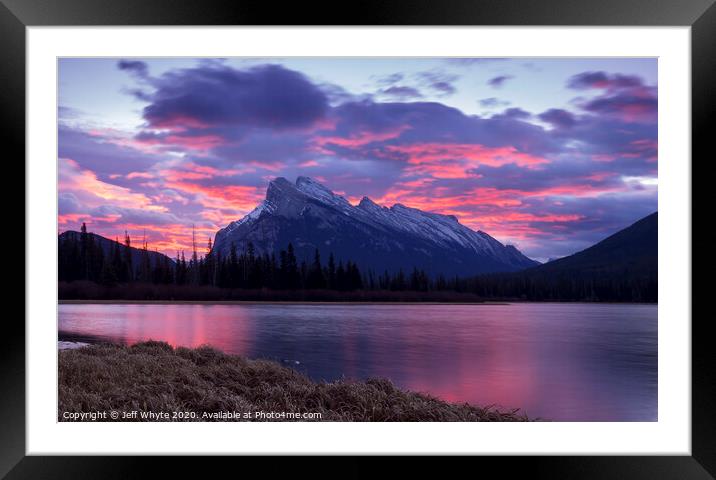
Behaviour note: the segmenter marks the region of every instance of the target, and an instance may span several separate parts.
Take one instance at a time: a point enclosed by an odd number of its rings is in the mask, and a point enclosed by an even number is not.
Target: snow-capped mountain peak
[[[489,271],[511,271],[537,265],[513,247],[507,247],[484,232],[475,231],[460,223],[455,216],[429,212],[400,204],[385,208],[364,196],[356,207],[311,177],[299,176],[294,184],[281,176],[269,182],[265,200],[246,216],[216,233],[214,248],[224,255],[232,243],[238,248],[251,241],[258,250],[275,252],[285,247],[290,242],[308,258],[317,247],[324,254],[334,253],[336,257],[359,262],[376,271],[419,268],[435,273],[466,275]]]
[[[383,208],[374,202],[368,197],[367,196],[363,196],[359,203],[358,207],[366,209],[372,209],[379,208],[377,209]]]
[[[343,197],[334,193],[330,190],[320,183],[309,177],[303,176],[299,176],[296,181],[296,188],[306,195],[322,202],[336,206],[342,209],[352,208],[352,205]]]
[[[244,223],[253,221],[258,219],[263,212],[271,213],[275,208],[273,204],[269,200],[264,200],[253,210],[239,220],[232,222],[223,230],[227,232],[230,232]]]

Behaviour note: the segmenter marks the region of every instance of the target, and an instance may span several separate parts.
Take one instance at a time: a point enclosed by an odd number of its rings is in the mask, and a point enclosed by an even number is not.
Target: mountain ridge
[[[546,301],[563,301],[658,302],[658,213],[655,212],[612,234],[584,250],[539,266],[516,272],[479,275],[467,281],[464,289],[475,293],[482,297],[507,300]]]
[[[213,253],[229,255],[232,243],[239,250],[246,248],[249,242],[260,252],[277,252],[291,242],[300,258],[311,259],[316,248],[323,254],[334,253],[338,259],[350,258],[362,266],[377,272],[420,268],[433,275],[468,275],[492,272],[515,271],[538,265],[536,261],[529,259],[513,246],[506,246],[483,231],[475,231],[460,223],[456,216],[424,211],[397,203],[390,207],[380,206],[366,196],[355,206],[317,181],[305,176],[299,176],[294,184],[281,176],[273,180],[268,185],[265,199],[247,215],[219,230],[215,237]]]
[[[654,212],[583,250],[559,259],[525,270],[524,274],[547,274],[568,273],[572,275],[598,275],[635,274],[645,276],[656,276],[658,265],[658,212]]]
[[[86,233],[102,250],[103,255],[108,258],[111,253],[113,248],[118,245],[122,256],[126,253],[127,246],[117,240],[113,240],[98,234],[91,232]],[[158,262],[167,260],[170,266],[173,266],[175,263],[174,259],[160,252],[149,250],[147,252],[151,267],[156,266]],[[58,241],[62,242],[69,239],[79,241],[81,238],[81,232],[73,230],[67,230],[58,235]],[[129,248],[132,253],[132,257],[133,268],[135,272],[140,268],[140,255],[143,254],[143,249],[131,246]]]

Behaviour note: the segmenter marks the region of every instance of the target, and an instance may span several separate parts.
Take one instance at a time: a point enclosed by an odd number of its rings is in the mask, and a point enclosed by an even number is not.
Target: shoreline
[[[439,302],[427,301],[423,302],[417,301],[311,301],[289,300],[122,300],[80,300],[68,299],[66,300],[58,300],[58,305],[67,304],[125,304],[168,305],[180,305],[184,304],[189,305],[195,304],[218,305],[269,305],[273,304],[280,305],[332,305],[336,304],[345,305],[508,305],[516,302]]]
[[[111,300],[104,299],[100,300],[58,299],[58,305],[104,304],[110,305],[233,305],[337,305],[449,305],[494,306],[508,306],[514,304],[575,304],[598,305],[649,305],[658,306],[658,303],[644,302],[602,302],[568,301],[537,301],[515,300],[470,302],[466,301],[458,302],[418,301],[325,301],[275,300],[127,300],[123,299]]]
[[[59,377],[58,390],[58,421],[99,420],[88,416],[105,411],[101,421],[319,421],[364,422],[533,421],[518,409],[500,410],[493,406],[481,407],[465,403],[451,403],[428,394],[399,389],[389,379],[371,378],[364,381],[342,380],[331,382],[316,382],[299,372],[272,360],[250,359],[227,354],[208,346],[195,348],[173,347],[164,342],[149,341],[127,346],[105,343],[58,351]],[[119,417],[107,417],[106,412],[122,412]],[[185,416],[177,417],[172,412],[181,412]]]

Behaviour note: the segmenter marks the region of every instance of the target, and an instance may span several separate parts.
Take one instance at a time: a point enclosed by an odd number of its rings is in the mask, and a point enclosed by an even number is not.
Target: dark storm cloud
[[[204,64],[196,67],[170,71],[152,81],[155,90],[151,95],[151,103],[144,108],[143,115],[150,126],[160,128],[185,127],[200,128],[229,125],[279,129],[307,127],[324,117],[328,106],[328,99],[325,93],[300,73],[277,65],[263,65],[241,70],[220,64]]]

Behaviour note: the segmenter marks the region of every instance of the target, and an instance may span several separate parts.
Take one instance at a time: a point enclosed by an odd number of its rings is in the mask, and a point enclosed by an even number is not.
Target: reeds
[[[173,421],[202,421],[223,420],[211,415],[224,412],[249,413],[250,417],[231,418],[235,420],[370,421],[384,422],[405,421],[527,421],[526,417],[517,411],[500,411],[491,407],[482,408],[467,404],[452,404],[426,394],[406,391],[398,388],[387,379],[370,379],[363,382],[351,381],[315,382],[299,372],[269,360],[250,360],[226,354],[207,346],[192,349],[181,347],[175,349],[165,342],[148,341],[128,347],[106,344],[59,352],[59,401],[58,420],[63,421],[63,412],[169,412]],[[311,413],[313,418],[261,418],[256,412],[287,412],[293,415]],[[182,418],[172,418],[173,412],[195,412]],[[140,414],[134,420],[142,420]]]

